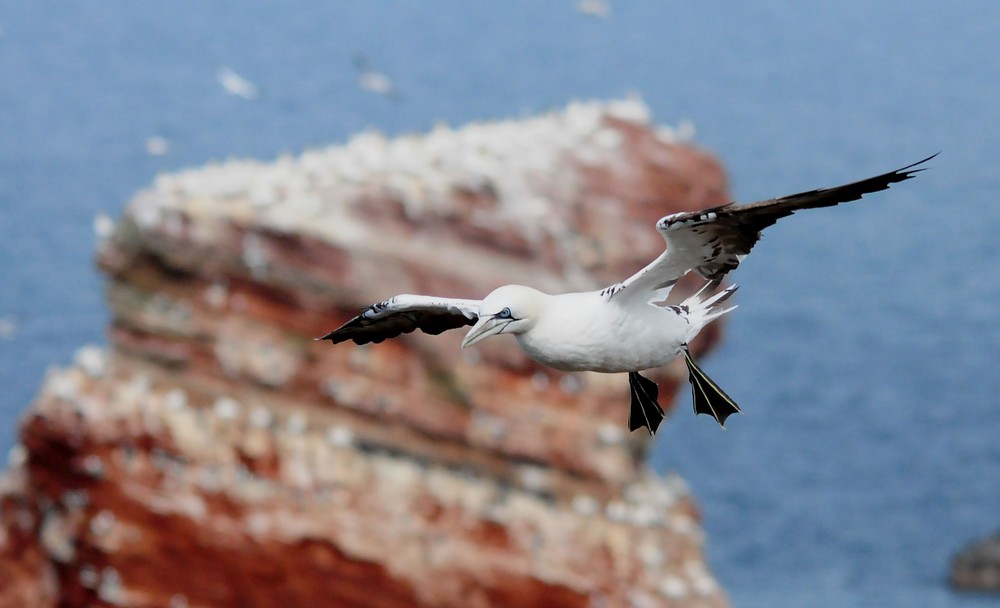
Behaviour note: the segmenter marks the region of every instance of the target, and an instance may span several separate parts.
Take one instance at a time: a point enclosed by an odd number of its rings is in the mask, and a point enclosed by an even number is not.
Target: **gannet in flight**
[[[216,75],[217,79],[220,84],[228,94],[240,97],[249,100],[255,100],[258,96],[258,86],[227,66],[223,66],[217,69]]]
[[[373,67],[368,58],[364,53],[358,52],[352,57],[352,61],[358,73],[358,83],[361,88],[384,96],[393,101],[401,101],[403,96],[386,74],[378,71]]]
[[[552,295],[521,285],[501,286],[481,300],[459,299],[403,294],[372,305],[342,326],[319,339],[338,343],[352,339],[356,344],[376,343],[419,329],[431,335],[472,324],[461,345],[465,348],[497,334],[512,334],[529,357],[545,365],[564,371],[627,372],[632,395],[628,425],[630,432],[645,426],[652,436],[665,415],[657,400],[658,386],[638,372],[665,365],[683,354],[688,369],[695,412],[710,414],[722,426],[729,415],[742,410],[693,360],[687,346],[705,325],[737,307],[722,307],[737,286],[711,294],[728,272],[736,268],[760,238],[762,230],[799,210],[831,206],[854,200],[910,178],[924,169],[914,169],[936,155],[895,171],[832,188],[819,189],[743,205],[731,203],[699,211],[675,213],[661,218],[655,226],[666,241],[666,251],[630,278],[600,290]],[[663,303],[674,284],[691,270],[709,281],[701,290],[677,305]]]

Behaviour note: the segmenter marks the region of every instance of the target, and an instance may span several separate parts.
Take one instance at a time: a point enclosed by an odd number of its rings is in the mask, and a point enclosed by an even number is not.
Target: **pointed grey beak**
[[[467,334],[463,340],[461,346],[463,348],[470,346],[484,339],[499,333],[512,321],[509,318],[499,319],[494,316],[487,316],[480,319]]]

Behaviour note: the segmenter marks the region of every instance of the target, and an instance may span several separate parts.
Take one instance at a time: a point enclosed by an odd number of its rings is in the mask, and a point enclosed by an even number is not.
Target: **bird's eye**
[[[512,314],[510,309],[508,307],[504,307],[500,312],[495,315],[496,318],[503,319],[507,319],[512,318]]]

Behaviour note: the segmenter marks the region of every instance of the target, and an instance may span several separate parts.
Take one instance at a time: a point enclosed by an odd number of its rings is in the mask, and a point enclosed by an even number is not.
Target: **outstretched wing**
[[[372,305],[355,317],[337,329],[318,339],[338,343],[351,340],[357,344],[376,343],[419,329],[428,334],[438,334],[448,330],[474,324],[478,318],[479,301],[443,298],[428,296],[402,294]]]
[[[831,206],[860,199],[866,194],[888,189],[891,184],[906,180],[923,170],[914,168],[934,158],[936,154],[925,159],[897,170],[863,180],[831,188],[819,189],[743,205],[732,203],[700,211],[677,213],[660,218],[656,226],[666,241],[666,251],[639,272],[622,283],[607,288],[604,293],[612,297],[635,297],[649,300],[664,298],[670,287],[689,271],[694,270],[706,279],[715,280],[736,268],[760,238],[762,230],[799,210]]]

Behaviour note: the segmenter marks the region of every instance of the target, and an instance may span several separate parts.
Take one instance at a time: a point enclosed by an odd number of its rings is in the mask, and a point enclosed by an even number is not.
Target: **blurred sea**
[[[950,555],[965,542],[1000,528],[1000,238],[1000,3],[760,1],[751,3],[613,2],[607,19],[583,15],[574,1],[497,3],[372,1],[355,3],[188,0],[155,3],[84,0],[0,3],[0,451],[12,445],[19,413],[31,401],[48,365],[65,364],[84,343],[103,342],[106,319],[101,280],[93,268],[93,217],[100,212],[116,217],[129,197],[159,173],[234,156],[266,159],[340,141],[370,127],[392,134],[540,112],[572,100],[641,94],[661,123],[694,122],[698,142],[719,154],[730,172],[734,197],[746,201],[867,177],[942,152],[918,178],[853,205],[803,214],[774,227],[732,278],[743,285],[724,348],[704,365],[745,408],[722,433],[710,419],[689,415],[687,395],[657,441],[652,463],[657,470],[679,470],[690,482],[704,510],[711,564],[737,607],[988,606],[1000,600],[951,593],[944,582]],[[394,102],[359,88],[351,58],[358,51],[394,80],[403,98]],[[225,94],[215,75],[225,65],[260,87],[255,100]],[[147,139],[165,139],[166,154],[148,155]]]

